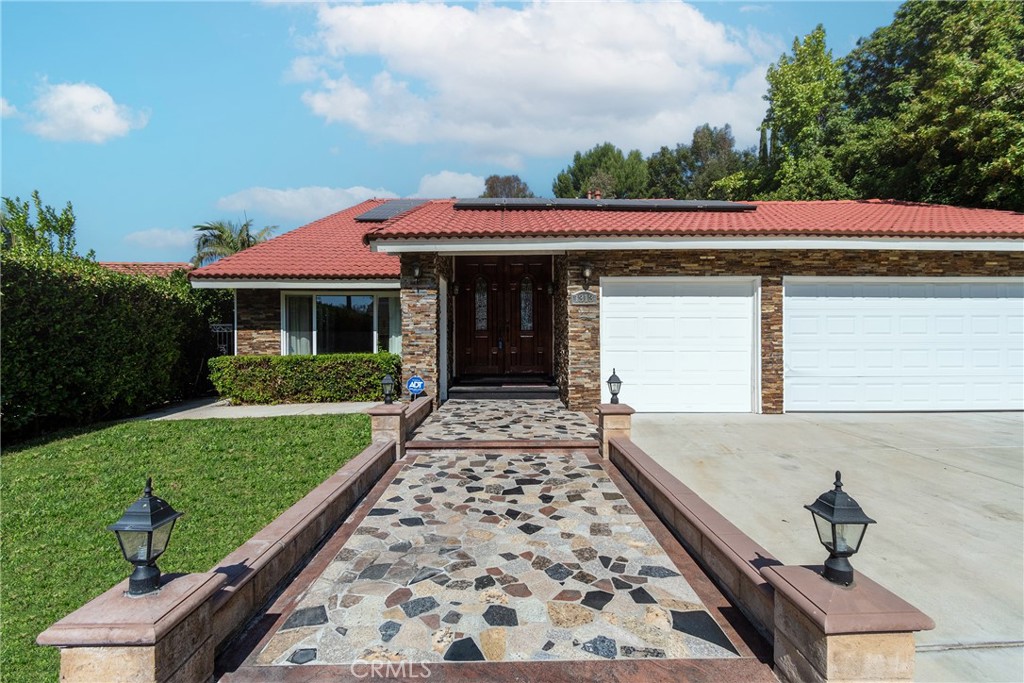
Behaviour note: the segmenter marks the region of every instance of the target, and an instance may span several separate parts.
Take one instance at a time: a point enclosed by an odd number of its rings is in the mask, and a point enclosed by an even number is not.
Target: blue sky
[[[764,109],[765,69],[800,36],[822,23],[835,56],[845,55],[859,38],[890,22],[899,2],[773,2],[341,3],[330,5],[290,2],[4,2],[0,3],[2,101],[0,187],[3,196],[27,198],[35,188],[51,206],[75,205],[79,251],[94,249],[99,260],[170,261],[191,258],[195,223],[252,218],[257,226],[278,225],[283,232],[372,196],[476,196],[489,174],[519,174],[539,196],[550,196],[554,175],[569,163],[573,152],[606,141],[647,154],[664,145],[688,142],[696,125],[730,123],[740,146],[754,145]]]

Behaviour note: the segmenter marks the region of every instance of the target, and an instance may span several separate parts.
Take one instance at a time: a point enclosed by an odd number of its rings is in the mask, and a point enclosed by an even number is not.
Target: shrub
[[[0,286],[2,317],[0,384],[4,437],[13,437],[133,414],[166,401],[188,397],[204,387],[206,358],[216,352],[209,326],[223,300],[223,294],[192,290],[182,272],[171,278],[143,277],[112,272],[87,259],[49,254],[27,254],[4,250],[2,258],[3,277]]]
[[[381,380],[385,374],[391,374],[398,385],[401,380],[401,359],[398,355],[383,352],[375,354],[364,353],[278,356],[222,356],[209,360],[210,378],[216,390],[222,397],[243,403],[266,404],[270,403],[364,401],[382,400]]]

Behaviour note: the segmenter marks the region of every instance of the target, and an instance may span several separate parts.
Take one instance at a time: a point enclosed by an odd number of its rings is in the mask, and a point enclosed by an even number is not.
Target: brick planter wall
[[[280,290],[237,289],[236,294],[237,316],[237,345],[236,354],[241,355],[279,355],[281,347],[281,303]]]
[[[594,267],[594,277],[667,276],[757,276],[761,278],[761,395],[763,413],[780,413],[783,409],[783,276],[993,277],[1024,275],[1024,254],[1003,252],[826,251],[705,251],[574,252],[566,256],[564,265],[556,265],[556,273],[565,273],[565,287],[559,289],[564,299],[583,289],[580,263],[589,261]],[[569,409],[590,412],[600,403],[600,323],[599,306],[568,306],[564,332],[558,320],[560,307],[556,306],[555,349],[567,344],[566,365],[556,364],[558,379]],[[593,283],[590,289],[600,296],[600,288]]]

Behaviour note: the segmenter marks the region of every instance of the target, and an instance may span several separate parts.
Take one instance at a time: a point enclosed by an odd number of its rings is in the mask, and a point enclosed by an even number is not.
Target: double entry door
[[[546,255],[532,256],[504,256],[458,257],[455,264],[455,282],[458,290],[455,297],[456,372],[460,377],[490,375],[533,374],[549,376],[552,372],[552,302],[551,285],[552,258]]]

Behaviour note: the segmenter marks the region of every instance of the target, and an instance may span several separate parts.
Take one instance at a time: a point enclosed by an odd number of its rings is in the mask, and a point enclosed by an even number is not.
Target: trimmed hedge
[[[273,356],[223,356],[209,360],[210,378],[219,395],[236,402],[256,404],[359,401],[378,401],[383,399],[380,381],[385,374],[392,374],[398,388],[401,382],[401,358],[394,354],[383,352],[375,354],[364,353],[342,354]]]
[[[222,292],[191,289],[183,272],[167,279],[115,273],[87,259],[52,255],[26,255],[3,250],[1,265],[3,274],[0,290],[2,317],[0,380],[3,436],[16,437],[134,414],[153,406],[206,391],[205,360],[217,352],[209,326],[227,300]]]

